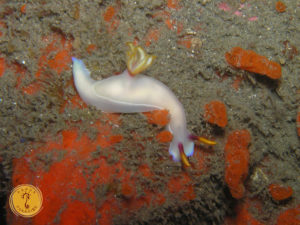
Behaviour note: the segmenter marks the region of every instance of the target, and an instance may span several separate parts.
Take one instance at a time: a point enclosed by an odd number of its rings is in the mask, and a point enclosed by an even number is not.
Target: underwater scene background
[[[0,199],[1,205],[0,224],[20,225],[81,224],[212,224],[229,225],[262,224],[293,225],[300,224],[300,187],[299,183],[300,137],[300,54],[300,0],[155,0],[151,1],[105,0],[38,0],[32,1],[0,0]],[[169,110],[158,110],[140,113],[105,113],[85,103],[78,94],[73,82],[72,57],[81,58],[95,80],[102,80],[122,73],[127,67],[126,55],[128,42],[143,49],[149,54],[156,56],[151,66],[142,73],[165,84],[175,95],[184,107],[187,127],[192,134],[199,135],[192,156],[181,155],[181,160],[174,161],[168,151],[174,133],[167,129],[171,116]],[[29,218],[15,215],[10,204],[10,195],[14,188],[22,184],[30,184],[40,189],[43,199],[41,212]],[[211,146],[200,141],[204,139],[217,142]],[[160,103],[168,103],[166,96],[161,96]]]

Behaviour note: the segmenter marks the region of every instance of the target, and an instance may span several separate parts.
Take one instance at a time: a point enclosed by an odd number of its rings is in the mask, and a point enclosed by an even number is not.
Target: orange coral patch
[[[20,9],[21,13],[25,14],[26,12],[26,4],[25,4],[23,5],[22,5]]]
[[[264,225],[264,224],[255,219],[251,213],[249,211],[249,203],[247,201],[243,203],[242,202],[240,206],[239,204],[236,210],[237,216],[233,224],[238,225],[247,225],[245,224],[254,225]]]
[[[269,191],[273,199],[279,201],[284,200],[292,196],[293,192],[293,189],[289,186],[283,186],[279,184],[273,184],[269,185]]]
[[[77,200],[70,202],[67,207],[61,214],[60,225],[70,225],[68,224],[76,225],[89,224],[93,224],[96,219],[96,214],[95,210],[92,205],[86,202],[82,202],[78,200]]]
[[[169,122],[170,121],[169,116],[168,110],[154,110],[154,111],[142,113],[148,118],[148,123],[153,124],[159,125],[162,126],[166,126]]]
[[[5,66],[6,68],[5,63],[5,59],[4,58],[0,58],[0,77],[4,74],[5,70]]]
[[[169,131],[165,130],[165,131],[160,132],[156,137],[157,140],[162,143],[167,143],[172,141],[173,137],[173,136]]]
[[[95,44],[91,44],[89,45],[88,45],[86,49],[89,54],[91,54],[95,49],[96,51],[97,46]]]
[[[30,183],[40,188],[44,196],[43,209],[40,213],[33,218],[31,223],[34,225],[45,224],[54,224],[55,220],[59,220],[61,224],[91,224],[95,223],[97,216],[102,225],[106,223],[111,224],[113,216],[120,213],[121,206],[125,206],[128,211],[138,209],[151,202],[164,202],[163,195],[159,198],[155,198],[155,194],[146,192],[146,196],[141,198],[136,197],[135,181],[130,172],[126,171],[122,165],[121,161],[124,160],[121,155],[118,163],[108,163],[107,159],[110,155],[91,158],[91,153],[96,151],[97,146],[101,146],[101,152],[105,152],[110,153],[112,149],[107,150],[105,147],[122,140],[122,135],[112,135],[110,126],[97,121],[93,126],[99,133],[95,140],[91,140],[85,133],[79,135],[78,128],[72,128],[63,131],[53,139],[49,138],[45,140],[45,144],[40,148],[33,151],[21,158],[14,160],[14,168],[12,181],[14,186],[23,183]],[[108,188],[104,199],[99,201],[96,209],[94,206],[96,196],[94,190],[99,185],[104,185]],[[21,224],[20,220],[16,217],[12,217],[11,224]],[[113,196],[116,192],[122,194],[126,199],[117,199]],[[151,171],[146,172],[146,167],[144,167],[145,174],[151,175]],[[40,160],[41,157],[49,160]],[[35,171],[31,170],[32,164]],[[45,165],[50,166],[45,169]]]
[[[114,215],[119,214],[121,210],[119,209],[117,205],[117,201],[115,199],[111,198],[107,199],[109,200],[105,200],[105,201],[101,206],[98,212],[101,216],[98,220],[100,225],[109,225],[113,224],[112,221]]]
[[[195,199],[196,195],[195,195],[193,186],[189,183],[191,183],[191,180],[189,176],[185,174],[182,174],[182,176],[177,178],[175,177],[170,179],[168,183],[168,188],[171,193],[173,193],[180,194],[182,200],[186,200],[187,201]]]
[[[279,216],[277,220],[277,225],[299,225],[300,223],[300,216],[299,218],[300,212],[300,204],[295,207],[297,208],[288,209],[282,212]]]
[[[227,124],[227,116],[226,107],[224,103],[220,101],[213,101],[205,105],[205,111],[204,118],[210,123],[215,124],[221,127],[225,127]]]
[[[86,190],[86,182],[85,177],[81,170],[76,165],[77,160],[70,156],[57,163],[53,163],[48,172],[41,169],[36,173],[36,181],[37,185],[41,190],[44,196],[48,196],[44,199],[43,204],[44,208],[40,213],[33,218],[34,224],[47,224],[52,221],[53,221],[58,212],[63,206],[67,198],[64,196],[75,196],[76,189]]]
[[[176,9],[176,10],[180,9],[179,2],[179,0],[167,0],[167,7],[171,9]]]
[[[134,196],[135,192],[135,188],[134,188],[133,184],[127,183],[129,182],[123,182],[122,185],[121,191],[123,196],[127,198],[128,199]]]
[[[42,54],[39,60],[38,64],[38,68],[34,76],[40,80],[44,80],[47,76],[49,79],[49,74],[45,73],[45,68],[48,67],[52,68],[58,75],[64,71],[70,69],[71,57],[72,42],[70,40],[66,40],[66,38],[59,34],[55,33],[50,35],[43,38],[43,40],[46,44],[45,48],[41,50]],[[41,90],[43,86],[43,82],[35,81],[22,89],[24,93],[32,95]],[[21,80],[25,76],[23,76],[18,79],[17,87],[21,85]],[[50,59],[53,54],[55,56]]]
[[[67,149],[69,148],[73,148],[78,135],[78,133],[77,129],[73,129],[71,130],[66,130],[62,131],[63,141],[63,148]]]
[[[249,155],[248,146],[250,142],[251,138],[249,131],[245,130],[241,130],[239,131],[235,131],[229,134],[225,148],[225,160],[226,164],[225,171],[225,181],[227,184],[233,197],[240,200],[244,195],[245,189],[243,183],[246,178],[248,174],[249,160]]]
[[[139,169],[139,170],[143,176],[147,177],[151,177],[153,176],[153,172],[152,174],[151,170],[147,164],[144,164],[140,166]]]
[[[115,15],[116,11],[114,7],[113,6],[109,6],[106,10],[104,14],[103,15],[104,20],[107,22],[111,21],[112,19]]]
[[[163,205],[161,204],[165,203],[166,199],[164,195],[159,193],[155,195],[154,203],[156,203],[160,205]]]
[[[107,31],[110,33],[111,33],[117,29],[120,23],[120,19],[118,19],[116,15],[117,15],[117,11],[118,11],[120,6],[118,5],[116,6],[108,6],[106,9],[106,10],[103,15],[103,19],[107,22],[106,27]]]
[[[282,73],[281,70],[281,65],[276,62],[268,60],[267,57],[259,55],[253,51],[249,50],[245,50],[240,47],[235,47],[231,49],[231,52],[226,52],[225,56],[227,63],[234,67],[263,75],[265,75],[272,79],[278,79],[280,78]]]
[[[68,70],[70,69],[69,65],[71,62],[71,55],[72,43],[71,41],[66,39],[65,37],[58,34],[52,34],[52,35],[45,37],[44,40],[45,41],[47,45],[42,51],[42,55],[39,60],[39,68],[36,74],[36,77],[43,75],[44,71],[44,67],[48,64],[50,68],[51,68],[59,74],[64,70]],[[52,59],[48,59],[48,58],[51,54],[56,53]]]
[[[61,74],[61,72],[69,68],[69,64],[71,63],[71,58],[70,51],[69,49],[66,49],[59,51],[55,56],[54,58],[48,61],[50,67],[54,70],[59,74]]]
[[[114,135],[109,137],[109,141],[113,146],[113,144],[121,142],[123,140],[123,136],[121,135]]]
[[[28,163],[24,163],[25,160],[23,159],[27,159],[28,156],[27,155],[22,158],[18,159],[19,158],[15,158],[13,161],[13,166],[14,170],[12,178],[12,185],[15,187],[21,184],[31,183],[32,181],[32,177],[31,179],[32,173],[32,171],[31,171],[29,166]]]
[[[277,12],[282,13],[286,11],[286,5],[281,1],[277,1],[275,7]]]

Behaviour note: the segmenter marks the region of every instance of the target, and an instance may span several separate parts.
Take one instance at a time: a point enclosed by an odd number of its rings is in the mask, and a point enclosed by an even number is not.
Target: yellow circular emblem
[[[11,194],[9,199],[9,203],[10,207],[14,214],[24,217],[32,217],[36,215],[41,211],[42,207],[43,197],[42,199],[42,194],[39,188],[29,184],[23,184],[14,188]]]

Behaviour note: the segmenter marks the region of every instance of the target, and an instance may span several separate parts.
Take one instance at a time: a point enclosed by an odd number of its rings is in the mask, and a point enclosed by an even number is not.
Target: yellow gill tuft
[[[138,46],[134,46],[134,44],[130,42],[128,42],[127,45],[129,48],[129,49],[126,54],[127,58],[126,60],[127,62],[127,68],[130,74],[130,75],[134,76],[138,74],[148,68],[153,62],[153,60],[157,57],[153,55],[148,55],[142,47]]]

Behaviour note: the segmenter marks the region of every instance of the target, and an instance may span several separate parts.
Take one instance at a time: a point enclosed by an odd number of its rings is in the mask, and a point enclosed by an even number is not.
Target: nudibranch
[[[129,49],[127,53],[127,69],[121,74],[97,81],[91,78],[90,72],[85,66],[82,60],[73,57],[73,73],[75,86],[80,96],[86,103],[94,106],[104,112],[113,113],[129,113],[146,112],[159,109],[166,109],[169,111],[170,121],[167,128],[172,133],[173,137],[169,147],[169,152],[175,161],[181,160],[186,166],[190,166],[187,156],[192,156],[194,149],[194,141],[197,140],[205,143],[212,146],[216,143],[201,137],[191,135],[187,129],[185,112],[183,106],[171,90],[161,82],[153,78],[139,74],[151,65],[155,57],[146,53],[140,46],[136,46],[132,43],[128,43]]]

